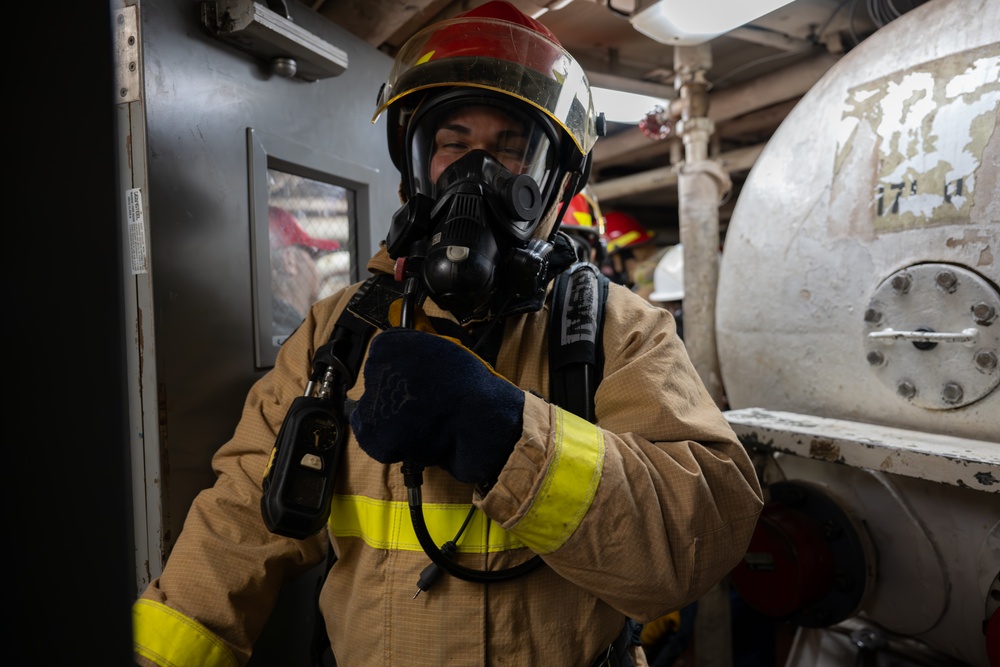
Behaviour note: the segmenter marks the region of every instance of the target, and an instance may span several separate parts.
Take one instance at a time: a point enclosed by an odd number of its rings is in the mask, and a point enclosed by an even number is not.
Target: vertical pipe
[[[709,44],[687,47],[675,47],[676,82],[682,103],[678,132],[684,143],[685,159],[678,178],[680,239],[684,246],[684,300],[685,342],[693,364],[712,397],[720,407],[724,407],[724,395],[717,353],[715,323],[715,310],[719,265],[719,204],[722,192],[730,186],[729,176],[717,163],[708,159],[710,138],[714,130],[714,123],[708,116],[708,99],[705,72],[712,66]]]
[[[683,139],[685,159],[678,178],[680,238],[684,248],[684,296],[685,344],[694,366],[716,404],[723,408],[724,396],[716,346],[715,311],[719,264],[719,204],[723,190],[730,186],[728,174],[715,162],[709,160],[709,142],[714,131],[714,122],[709,118],[706,73],[712,64],[709,44],[687,47],[674,47],[675,86],[680,90],[681,118],[677,132]],[[695,653],[698,667],[732,667],[732,636],[728,578],[710,589],[699,601],[694,631]]]

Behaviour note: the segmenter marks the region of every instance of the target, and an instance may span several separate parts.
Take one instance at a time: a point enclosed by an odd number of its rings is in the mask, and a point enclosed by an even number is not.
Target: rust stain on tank
[[[983,244],[988,246],[991,238],[985,234],[981,234],[973,230],[966,230],[961,238],[951,237],[947,239],[945,245],[949,248],[963,247],[971,244],[976,245]]]
[[[841,460],[840,447],[832,440],[817,438],[813,438],[810,443],[809,448],[809,455],[814,458],[834,462]]]
[[[980,256],[978,261],[977,266],[992,266],[994,262],[994,257],[991,250],[989,246],[987,246],[980,252]]]

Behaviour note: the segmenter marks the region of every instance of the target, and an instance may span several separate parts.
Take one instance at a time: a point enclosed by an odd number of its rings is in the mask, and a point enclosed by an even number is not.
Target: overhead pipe
[[[803,95],[839,60],[838,56],[825,52],[801,62],[741,84],[709,93],[710,102],[707,117],[716,124]],[[669,151],[669,141],[652,142],[639,128],[632,128],[599,140],[593,150],[594,165],[601,167],[628,163],[634,160],[636,152],[656,147],[665,154]],[[671,119],[680,119],[684,102],[679,97],[671,101],[666,113]]]
[[[678,91],[670,84],[635,79],[584,68],[590,86],[604,88],[667,100],[675,99]]]
[[[665,167],[661,167],[589,185],[589,187],[595,197],[602,202],[607,202],[678,186],[680,166],[676,163]],[[718,154],[715,158],[729,173],[748,171],[756,161],[766,144],[758,144]]]
[[[743,41],[771,47],[779,50],[788,52],[804,50],[810,48],[815,45],[810,40],[794,37],[787,34],[761,27],[749,24],[733,29],[726,33],[726,37],[734,38]]]

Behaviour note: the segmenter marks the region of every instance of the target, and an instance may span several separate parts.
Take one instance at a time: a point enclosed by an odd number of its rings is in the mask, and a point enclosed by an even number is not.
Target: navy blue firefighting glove
[[[460,481],[481,484],[492,484],[498,477],[522,432],[524,392],[495,372],[470,350],[451,339],[413,329],[390,329],[373,337],[364,369],[365,390],[350,418],[352,429],[362,449],[375,460],[386,464],[405,461],[423,466],[439,466]]]

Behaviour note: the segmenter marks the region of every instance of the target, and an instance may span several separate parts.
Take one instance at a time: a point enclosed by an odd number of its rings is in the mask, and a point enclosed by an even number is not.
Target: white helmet
[[[679,301],[684,298],[683,255],[683,245],[679,243],[667,250],[657,264],[654,271],[654,291],[649,295],[649,300],[660,302]]]

